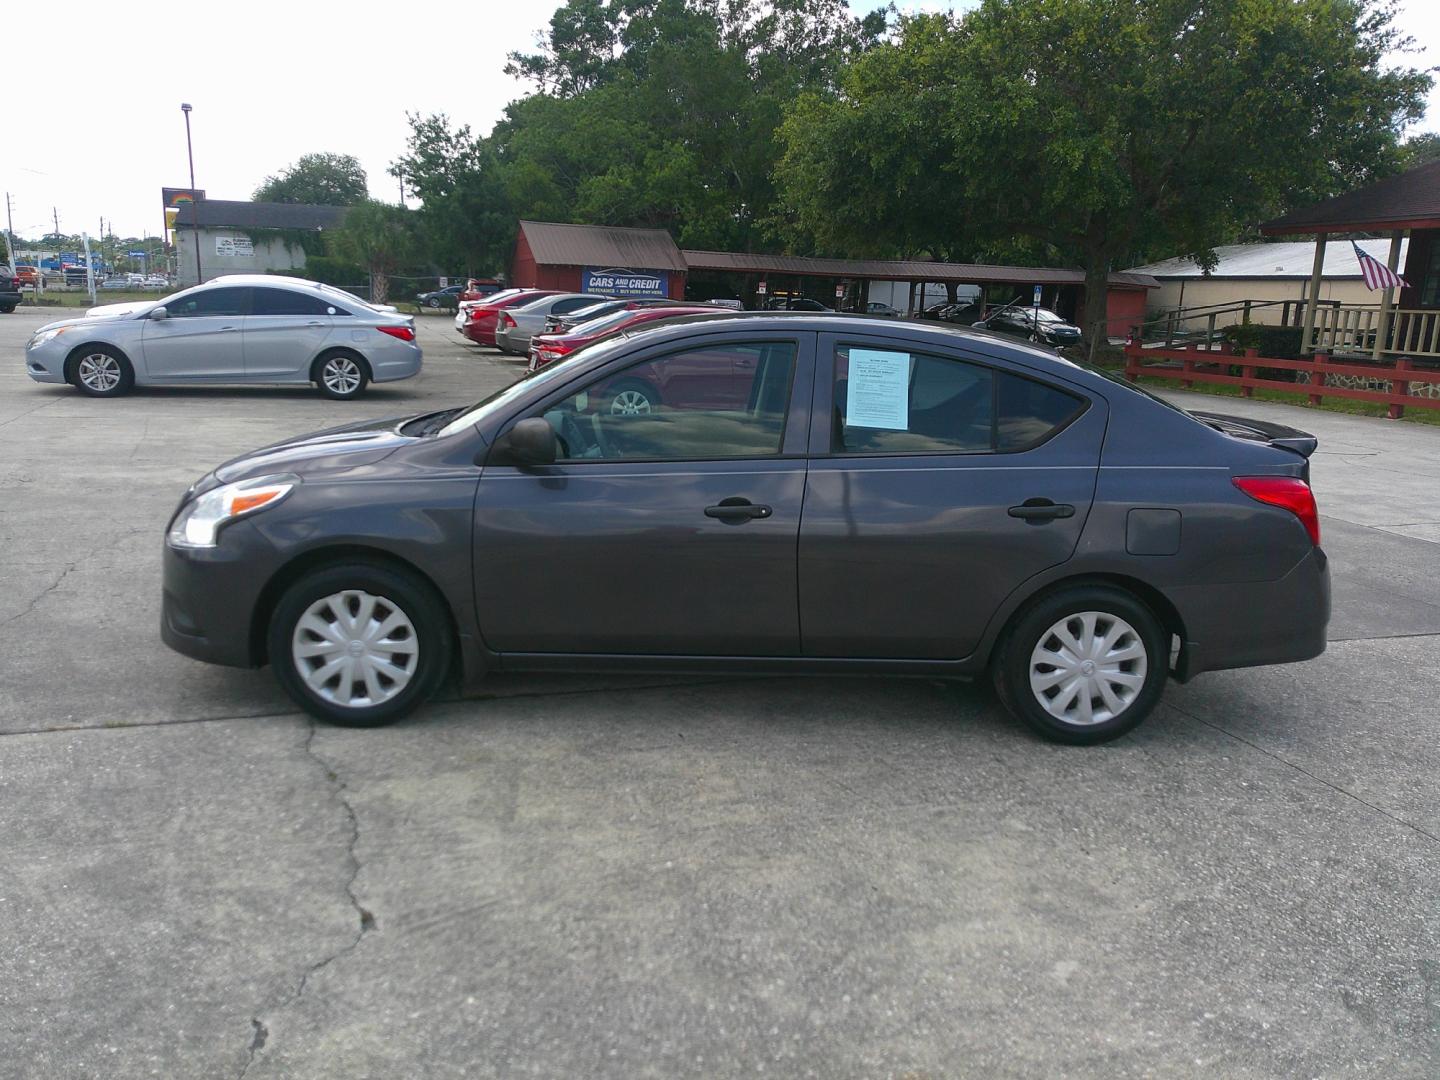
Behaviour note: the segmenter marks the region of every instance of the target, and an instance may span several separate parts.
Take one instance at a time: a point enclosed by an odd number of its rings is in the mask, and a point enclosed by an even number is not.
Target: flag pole
[[[1383,359],[1383,354],[1388,343],[1393,304],[1394,288],[1387,285],[1383,294],[1378,331],[1373,351],[1373,358],[1378,361]],[[1396,230],[1392,233],[1387,263],[1388,268],[1394,273],[1398,273],[1399,258],[1404,230]]]

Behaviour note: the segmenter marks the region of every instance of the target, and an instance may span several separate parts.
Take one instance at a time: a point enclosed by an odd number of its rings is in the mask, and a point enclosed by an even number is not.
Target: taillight
[[[416,335],[413,329],[408,326],[378,326],[374,328],[380,332],[396,338],[403,341],[413,341]]]
[[[1308,484],[1298,478],[1278,476],[1233,477],[1234,486],[1257,501],[1287,510],[1296,515],[1304,526],[1314,545],[1319,546],[1321,541],[1317,506],[1311,489]]]
[[[508,314],[502,312],[498,318],[499,325],[505,328],[513,327],[517,325],[514,319]]]

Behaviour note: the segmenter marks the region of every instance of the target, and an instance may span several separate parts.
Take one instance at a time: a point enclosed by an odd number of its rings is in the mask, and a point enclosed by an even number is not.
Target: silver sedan
[[[26,347],[26,372],[37,382],[68,383],[89,396],[118,397],[136,385],[241,383],[312,384],[330,398],[351,399],[363,393],[368,383],[405,379],[418,374],[423,360],[412,319],[329,286],[301,279],[274,276],[238,275],[221,277],[161,300],[94,307],[84,317],[51,323],[38,329]]]
[[[533,336],[544,332],[546,320],[550,315],[561,315],[612,298],[602,295],[578,293],[563,293],[543,297],[526,304],[500,312],[495,333],[496,346],[503,352],[518,355],[527,354]]]

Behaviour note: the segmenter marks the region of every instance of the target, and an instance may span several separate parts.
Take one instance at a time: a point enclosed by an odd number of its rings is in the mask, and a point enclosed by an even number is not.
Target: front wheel
[[[1048,739],[1085,746],[1105,742],[1123,735],[1143,721],[1159,700],[1167,672],[1168,656],[1166,632],[1151,610],[1133,595],[1110,586],[1082,586],[1065,589],[1042,599],[1024,612],[1006,634],[992,671],[997,691],[1009,710]]]
[[[332,399],[347,400],[359,397],[364,391],[370,379],[368,368],[364,360],[347,353],[333,353],[317,362],[314,380],[321,392]]]
[[[426,298],[426,306],[433,309],[437,309],[441,307],[441,302],[439,298],[435,297]]]
[[[336,565],[307,575],[288,588],[276,606],[267,635],[268,656],[280,685],[302,708],[319,718],[344,726],[369,727],[389,723],[407,714],[436,691],[448,670],[452,646],[448,618],[439,597],[422,581],[397,569],[364,563]]]
[[[81,393],[95,397],[117,397],[129,392],[133,385],[134,375],[128,360],[116,350],[103,346],[91,346],[84,349],[74,363],[73,383]]]
[[[614,415],[648,415],[657,409],[661,403],[659,395],[655,388],[647,383],[632,378],[618,382],[609,388],[606,402],[604,406],[605,410]]]

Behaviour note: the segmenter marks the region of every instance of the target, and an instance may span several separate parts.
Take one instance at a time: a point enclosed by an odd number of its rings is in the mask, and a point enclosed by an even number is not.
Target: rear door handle
[[[1017,506],[1010,507],[1008,513],[1010,517],[1033,521],[1041,521],[1073,517],[1075,510],[1072,504],[1057,504],[1045,498],[1032,498]]]
[[[722,500],[719,504],[707,507],[703,510],[706,516],[728,522],[739,523],[752,519],[772,517],[773,511],[769,505],[753,504],[744,498],[733,497]]]
[[[231,326],[228,326],[219,328],[219,332],[223,333],[226,332],[234,332],[239,330],[239,327]]]

